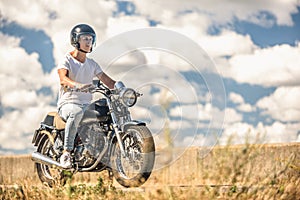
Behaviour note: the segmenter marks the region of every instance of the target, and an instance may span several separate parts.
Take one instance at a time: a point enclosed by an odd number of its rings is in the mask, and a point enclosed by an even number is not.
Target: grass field
[[[300,199],[300,157],[299,153],[300,147],[299,143],[292,144],[270,145],[246,145],[216,147],[204,157],[200,155],[203,149],[197,148],[190,148],[175,162],[159,170],[154,171],[150,178],[142,187],[129,189],[124,188],[109,180],[106,173],[88,176],[81,175],[76,177],[70,177],[65,186],[58,186],[51,188],[42,185],[34,178],[28,177],[24,179],[15,180],[9,184],[2,182],[0,189],[0,199],[107,199],[145,199],[149,200],[172,199],[292,199]],[[1,171],[3,174],[3,166],[0,165]]]

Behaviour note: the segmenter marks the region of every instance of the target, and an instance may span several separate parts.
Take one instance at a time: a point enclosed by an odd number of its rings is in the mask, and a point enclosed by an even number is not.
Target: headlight
[[[131,107],[135,104],[137,100],[137,96],[135,91],[133,89],[129,88],[124,88],[120,93],[120,98],[121,102],[124,106]]]

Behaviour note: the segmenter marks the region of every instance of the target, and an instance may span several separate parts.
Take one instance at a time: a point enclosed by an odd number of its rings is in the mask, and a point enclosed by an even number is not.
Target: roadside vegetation
[[[15,199],[36,199],[40,200],[45,199],[49,200],[64,199],[78,199],[91,200],[95,199],[138,200],[163,200],[168,199],[172,200],[181,199],[240,199],[300,199],[300,163],[298,150],[288,155],[282,154],[276,157],[275,150],[273,159],[265,158],[271,154],[263,155],[266,147],[263,145],[254,145],[246,144],[237,147],[233,147],[229,145],[225,147],[216,147],[210,152],[209,161],[198,156],[197,163],[199,176],[196,181],[194,177],[186,177],[186,181],[191,184],[182,186],[171,185],[167,183],[159,182],[148,187],[134,188],[130,189],[114,186],[107,176],[104,175],[99,178],[96,183],[90,184],[88,180],[75,180],[70,176],[66,185],[62,186],[58,185],[52,188],[41,185],[36,186],[36,182],[29,180],[23,180],[12,185],[2,185],[0,188],[0,200]]]

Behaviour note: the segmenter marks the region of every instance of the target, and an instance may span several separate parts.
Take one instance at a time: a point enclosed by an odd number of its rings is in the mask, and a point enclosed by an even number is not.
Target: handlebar
[[[115,88],[116,89],[111,89],[107,87],[102,83],[100,81],[95,85],[91,85],[90,87],[86,88],[83,89],[83,90],[71,88],[65,88],[65,91],[76,92],[81,92],[90,93],[92,94],[97,92],[101,93],[106,96],[110,96],[110,95],[114,94],[116,95],[120,93],[120,87],[119,89]],[[141,97],[143,94],[136,91],[135,90],[137,98],[138,97]],[[125,86],[124,87],[125,89]]]

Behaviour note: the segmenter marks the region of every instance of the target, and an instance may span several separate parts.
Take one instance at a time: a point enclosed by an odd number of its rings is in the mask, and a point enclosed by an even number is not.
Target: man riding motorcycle
[[[59,96],[57,104],[58,113],[66,122],[64,140],[64,151],[60,159],[60,164],[66,168],[70,168],[72,165],[71,158],[71,154],[70,154],[74,147],[74,142],[77,131],[77,128],[82,118],[84,111],[90,103],[92,99],[92,94],[83,91],[90,87],[94,77],[98,78],[106,85],[110,88],[114,88],[115,81],[106,74],[103,71],[99,65],[92,59],[87,57],[86,54],[92,52],[93,47],[95,44],[96,34],[92,27],[86,24],[79,24],[72,29],[70,35],[70,40],[71,44],[74,48],[74,50],[66,54],[61,62],[57,66],[59,76],[60,84]],[[68,89],[76,89],[74,90],[66,90]]]

